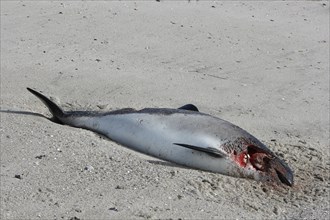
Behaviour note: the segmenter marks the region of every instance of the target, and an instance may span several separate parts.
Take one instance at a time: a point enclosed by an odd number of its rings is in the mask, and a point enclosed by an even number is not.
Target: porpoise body
[[[124,146],[136,151],[161,159],[192,168],[219,173],[231,176],[250,178],[262,181],[269,181],[293,186],[293,173],[286,163],[281,160],[270,150],[256,138],[241,128],[227,121],[198,111],[196,106],[189,104],[178,109],[162,108],[147,108],[140,110],[128,108],[105,113],[101,112],[79,111],[71,111],[65,112],[53,102],[37,91],[27,88],[32,93],[44,102],[53,115],[53,121],[74,127],[87,129],[107,137],[112,140]]]

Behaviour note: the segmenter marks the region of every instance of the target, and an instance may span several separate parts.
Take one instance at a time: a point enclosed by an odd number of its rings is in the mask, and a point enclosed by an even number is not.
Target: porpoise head
[[[252,175],[254,179],[262,181],[267,181],[281,183],[291,186],[293,185],[293,173],[289,166],[261,143],[257,144],[253,143],[254,144],[244,144],[238,148],[231,150],[230,158],[239,166],[243,176],[248,175]]]

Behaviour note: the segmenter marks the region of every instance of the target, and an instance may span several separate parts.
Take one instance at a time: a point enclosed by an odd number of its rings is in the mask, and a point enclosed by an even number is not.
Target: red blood
[[[247,154],[245,151],[243,152],[238,155],[237,155],[235,159],[238,164],[242,167],[246,167],[247,161]]]

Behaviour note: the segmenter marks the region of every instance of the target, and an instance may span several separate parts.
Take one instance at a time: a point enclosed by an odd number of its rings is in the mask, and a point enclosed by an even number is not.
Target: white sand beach
[[[329,126],[329,1],[218,1],[123,1],[119,2],[83,1],[1,1],[1,194],[1,219],[229,219],[329,219],[330,164]],[[54,99],[64,110],[87,110],[108,111],[128,107],[139,109],[147,107],[165,107],[176,108],[188,103],[194,103],[201,111],[232,122],[254,135],[288,163],[294,172],[295,183],[293,187],[275,187],[265,183],[186,168],[137,153],[87,130],[56,124],[39,115],[51,116],[48,110],[37,98],[27,91],[25,87],[31,87]]]

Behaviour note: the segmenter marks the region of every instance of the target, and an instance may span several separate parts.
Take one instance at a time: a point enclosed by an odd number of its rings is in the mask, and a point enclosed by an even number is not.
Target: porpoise
[[[42,94],[34,90],[26,88],[33,94],[39,98],[48,108],[53,116],[52,121],[62,124],[74,127],[87,129],[107,137],[111,140],[130,149],[167,161],[188,167],[222,174],[236,177],[251,178],[260,181],[266,181],[293,186],[293,173],[287,164],[278,157],[268,148],[256,138],[241,128],[225,120],[203,113],[199,112],[197,107],[191,104],[186,105],[177,109],[167,108],[147,108],[140,110],[128,108],[107,112],[81,111],[63,111],[59,106]]]

